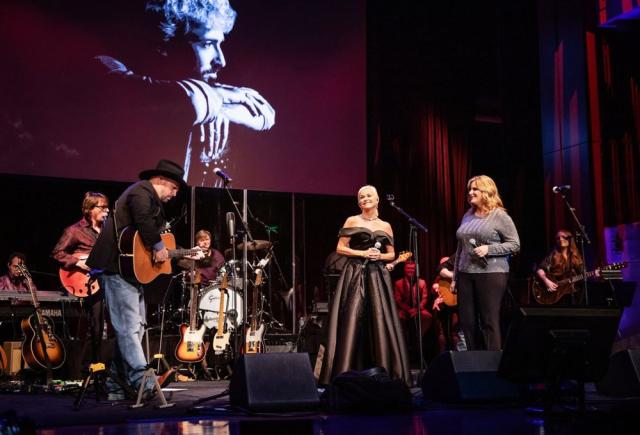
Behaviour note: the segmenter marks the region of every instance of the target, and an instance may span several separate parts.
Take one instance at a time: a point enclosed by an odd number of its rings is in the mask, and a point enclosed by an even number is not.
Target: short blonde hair
[[[496,185],[493,179],[485,175],[479,175],[471,178],[467,183],[467,192],[471,187],[471,185],[475,182],[476,186],[481,193],[481,202],[482,204],[481,209],[485,209],[489,211],[499,208],[505,210]],[[470,208],[475,209],[473,205]]]
[[[367,189],[371,189],[375,192],[376,198],[377,196],[379,200],[379,196],[376,188],[372,185],[364,185],[359,189],[357,193],[357,197],[359,197],[360,193],[364,190]]]

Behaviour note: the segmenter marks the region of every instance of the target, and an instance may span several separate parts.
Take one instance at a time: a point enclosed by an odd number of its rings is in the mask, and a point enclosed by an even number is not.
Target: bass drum
[[[220,302],[220,287],[216,284],[201,290],[199,305],[200,314],[204,324],[208,329],[217,328],[219,316]],[[235,325],[241,325],[243,321],[244,304],[241,292],[228,287],[224,301],[224,307],[225,321],[228,328],[235,329]],[[235,322],[230,319],[235,313],[236,317]]]

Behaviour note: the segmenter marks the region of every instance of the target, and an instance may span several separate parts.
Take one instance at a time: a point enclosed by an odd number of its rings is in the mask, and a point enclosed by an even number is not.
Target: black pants
[[[508,278],[508,273],[465,273],[459,272],[456,278],[456,285],[458,297],[458,304],[460,320],[465,337],[467,350],[501,350],[500,312],[502,299],[506,290]]]

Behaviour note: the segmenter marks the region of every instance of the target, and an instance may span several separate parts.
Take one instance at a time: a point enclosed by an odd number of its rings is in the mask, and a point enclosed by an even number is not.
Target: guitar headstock
[[[626,262],[615,262],[617,263],[612,263],[599,268],[599,270],[620,270],[628,266]]]
[[[409,251],[401,251],[396,260],[394,260],[394,264],[398,264],[399,263],[404,262],[411,258],[413,254]]]
[[[254,286],[258,287],[259,286],[262,284],[263,277],[263,273],[262,269],[258,268],[255,270],[256,276],[256,280],[255,278]]]
[[[220,282],[219,288],[222,289],[226,289],[228,285],[228,274],[225,268],[221,268],[220,270],[222,273],[222,278]]]
[[[16,265],[15,266],[19,275],[24,278],[27,279],[31,279],[31,277],[30,273],[27,268],[25,264],[21,263],[20,263]]]

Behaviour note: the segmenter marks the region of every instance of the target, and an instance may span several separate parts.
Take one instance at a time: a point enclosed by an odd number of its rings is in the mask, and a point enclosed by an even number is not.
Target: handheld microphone
[[[233,212],[227,212],[226,217],[226,221],[229,234],[229,237],[232,238],[235,236],[235,216]]]
[[[381,247],[382,246],[380,242],[378,241],[376,241],[374,245],[374,249],[375,248],[379,250]],[[370,260],[370,258],[366,258],[366,259],[363,264],[363,268],[364,266],[365,268]]]
[[[571,185],[560,185],[558,186],[553,186],[552,191],[554,194],[565,192],[571,190]]]
[[[221,169],[217,167],[215,168],[214,168],[213,172],[217,175],[226,183],[230,183],[232,180],[232,178],[228,175]]]
[[[477,248],[478,246],[476,241],[474,238],[470,238],[472,239],[469,239],[469,243],[473,248]],[[489,265],[488,264],[488,260],[485,258],[487,257],[478,257],[485,266]]]

